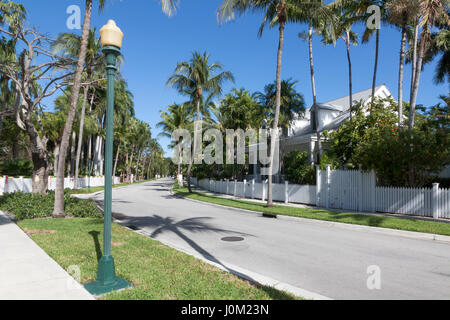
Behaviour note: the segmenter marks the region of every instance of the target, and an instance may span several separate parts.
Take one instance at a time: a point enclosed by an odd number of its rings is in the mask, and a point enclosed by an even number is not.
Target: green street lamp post
[[[101,295],[110,292],[131,287],[130,283],[115,275],[115,269],[114,260],[111,254],[111,235],[112,213],[112,176],[113,154],[113,145],[114,89],[115,77],[117,69],[117,59],[120,54],[120,49],[122,45],[123,34],[113,20],[109,20],[107,24],[100,31],[103,50],[106,57],[107,83],[107,100],[106,123],[105,167],[104,213],[104,243],[103,254],[98,264],[97,281],[85,284],[85,288],[93,295]]]

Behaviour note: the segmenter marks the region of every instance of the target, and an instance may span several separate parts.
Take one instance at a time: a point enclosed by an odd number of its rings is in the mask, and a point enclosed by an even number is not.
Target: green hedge
[[[7,160],[0,163],[0,174],[3,175],[11,176],[16,177],[22,176],[26,177],[30,177],[32,176],[33,168],[33,164],[30,160],[26,159],[18,159],[16,160]]]
[[[18,220],[50,217],[53,211],[55,195],[54,192],[50,192],[46,195],[25,194],[25,193],[18,192],[16,193],[6,194],[0,197],[0,210],[2,210],[15,215]],[[65,204],[65,211],[68,216],[84,218],[87,217],[102,217],[102,212],[99,210],[94,202],[89,200],[82,200],[71,197],[70,194],[66,193],[64,198]]]

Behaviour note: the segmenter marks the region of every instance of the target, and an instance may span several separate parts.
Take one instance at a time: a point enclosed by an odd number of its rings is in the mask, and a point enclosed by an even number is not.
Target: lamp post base
[[[112,292],[132,287],[132,284],[120,277],[116,277],[112,283],[108,284],[103,284],[102,282],[98,281],[88,283],[84,285],[85,289],[91,294],[95,296],[98,296]]]
[[[98,266],[98,272],[97,281],[91,282],[84,285],[86,290],[93,295],[97,296],[105,294],[114,291],[116,291],[132,287],[132,284],[122,278],[115,275],[114,260],[111,256],[103,256],[100,260]]]

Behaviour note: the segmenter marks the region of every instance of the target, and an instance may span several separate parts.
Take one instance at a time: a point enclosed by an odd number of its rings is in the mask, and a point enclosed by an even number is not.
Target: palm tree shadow
[[[222,262],[209,252],[203,248],[197,243],[182,232],[182,230],[186,230],[190,232],[213,232],[225,234],[231,234],[247,237],[251,237],[254,235],[217,228],[202,220],[212,219],[208,217],[201,217],[191,218],[175,222],[173,218],[167,217],[166,218],[156,215],[149,217],[130,217],[126,221],[121,221],[121,223],[125,223],[130,226],[147,227],[157,228],[150,234],[150,237],[156,239],[161,234],[165,232],[172,232],[178,236],[205,259],[214,263],[231,273],[239,277],[249,281],[255,286],[263,290],[273,299],[288,300],[293,300],[292,296],[286,293],[277,290],[271,287],[254,284],[258,282],[249,276],[231,268],[223,264]]]

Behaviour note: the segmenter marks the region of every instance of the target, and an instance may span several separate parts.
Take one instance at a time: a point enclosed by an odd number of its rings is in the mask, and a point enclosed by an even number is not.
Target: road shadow
[[[215,227],[206,221],[213,218],[207,217],[202,217],[190,218],[179,221],[175,221],[173,218],[156,215],[147,217],[127,217],[120,215],[121,220],[120,224],[124,224],[133,229],[137,227],[141,229],[148,227],[155,230],[149,236],[155,239],[160,235],[167,232],[172,232],[178,236],[205,259],[214,263],[220,266],[225,270],[239,277],[249,281],[255,286],[266,292],[272,299],[291,300],[294,298],[288,294],[267,286],[259,285],[256,280],[249,276],[231,268],[222,263],[221,261],[184,233],[183,231],[187,231],[195,233],[202,232],[213,232],[225,235],[232,235],[246,237],[254,237],[253,235],[246,233],[223,229]],[[119,215],[117,213],[115,217]]]

